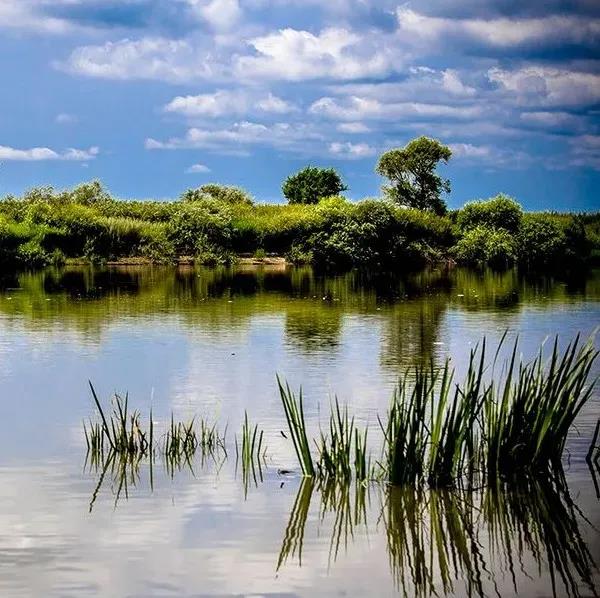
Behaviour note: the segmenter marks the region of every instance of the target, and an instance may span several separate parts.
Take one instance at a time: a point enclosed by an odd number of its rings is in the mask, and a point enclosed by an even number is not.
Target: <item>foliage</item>
[[[485,201],[477,201],[468,203],[458,212],[457,219],[457,224],[464,232],[475,228],[479,226],[484,226],[508,231],[512,233],[518,232],[522,221],[523,211],[520,205],[513,199],[503,194],[500,194],[495,197]]]
[[[338,173],[332,168],[321,168],[308,166],[295,174],[288,177],[285,181],[282,188],[283,194],[290,204],[314,204],[324,197],[336,196],[347,189]]]
[[[526,215],[518,235],[519,260],[525,267],[542,267],[562,262],[565,254],[566,246],[566,237],[560,226],[547,214]]]
[[[181,201],[199,201],[210,198],[228,204],[233,204],[252,205],[253,201],[250,195],[244,190],[238,187],[215,184],[206,184],[196,189],[189,189],[182,194]]]
[[[509,234],[506,230],[490,228],[481,224],[466,232],[453,248],[453,254],[458,263],[466,265],[479,267],[487,265],[499,269],[511,267],[516,261],[516,250],[514,237]]]
[[[38,267],[72,258],[100,261],[142,257],[153,262],[168,263],[183,255],[203,263],[230,263],[239,253],[285,255],[291,263],[309,263],[326,268],[407,269],[453,256],[461,264],[504,268],[516,263],[525,268],[562,268],[584,263],[590,254],[600,254],[600,218],[597,214],[577,215],[550,213],[523,215],[520,207],[514,200],[501,195],[487,201],[471,203],[449,216],[439,216],[431,211],[399,206],[397,202],[375,199],[352,202],[340,196],[325,197],[315,204],[250,204],[230,188],[218,186],[201,187],[195,199],[188,201],[124,201],[111,198],[97,181],[58,193],[50,187],[31,189],[21,197],[8,196],[0,201],[0,263],[18,267]],[[207,187],[225,191],[220,200],[207,195]]]
[[[451,149],[436,140],[423,136],[409,142],[404,148],[398,148],[387,151],[380,157],[376,169],[377,173],[389,179],[391,185],[383,187],[384,193],[399,204],[423,210],[429,210],[439,214],[445,214],[446,206],[441,196],[442,192],[450,193],[450,182],[436,174],[436,167],[440,161],[447,163],[452,154]]]

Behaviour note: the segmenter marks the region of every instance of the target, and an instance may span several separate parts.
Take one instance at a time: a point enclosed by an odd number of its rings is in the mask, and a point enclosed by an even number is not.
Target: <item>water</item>
[[[586,337],[600,324],[600,272],[567,281],[521,278],[514,272],[499,274],[438,269],[393,279],[354,274],[319,278],[308,269],[240,268],[232,270],[156,268],[69,268],[0,278],[0,593],[7,596],[391,595],[559,595],[592,595],[600,591],[600,577],[592,563],[600,560],[600,509],[591,475],[583,458],[600,412],[599,391],[578,419],[578,432],[569,439],[565,490],[544,484],[497,493],[484,489],[471,494],[397,491],[374,485],[366,489],[318,488],[298,477],[292,446],[279,434],[285,425],[276,386],[276,373],[304,389],[309,427],[316,432],[335,394],[376,434],[377,413],[383,414],[399,373],[419,359],[432,358],[439,364],[450,355],[460,377],[471,349],[484,334],[491,340],[520,335],[522,352],[530,357],[544,339],[557,333],[567,341],[580,331]],[[228,424],[231,444],[245,411],[265,429],[268,458],[264,471],[244,483],[231,458],[225,462],[198,459],[188,468],[168,474],[159,459],[150,475],[147,462],[124,477],[118,467],[103,476],[87,464],[81,421],[94,413],[87,384],[89,378],[105,400],[113,391],[129,392],[131,403],[147,414],[151,404],[160,428],[173,410],[178,418],[200,415]]]

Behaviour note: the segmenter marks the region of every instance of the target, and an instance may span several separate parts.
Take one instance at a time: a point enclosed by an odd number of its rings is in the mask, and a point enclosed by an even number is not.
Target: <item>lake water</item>
[[[584,459],[600,410],[599,389],[579,417],[577,429],[570,437],[565,461],[566,489],[540,481],[507,491],[485,488],[472,493],[393,490],[374,483],[367,488],[320,488],[300,477],[291,444],[280,434],[286,424],[277,391],[276,373],[304,391],[309,428],[315,433],[328,415],[330,400],[336,395],[377,436],[377,414],[384,414],[398,376],[413,363],[430,358],[440,365],[450,355],[460,379],[470,351],[484,335],[493,343],[507,330],[510,341],[519,335],[522,353],[530,358],[544,340],[557,334],[566,342],[579,333],[588,337],[600,323],[600,271],[566,281],[522,278],[517,274],[438,269],[392,278],[353,273],[336,277],[317,276],[309,269],[261,268],[207,269],[154,267],[68,268],[0,277],[0,595],[5,596],[178,596],[269,595],[418,596],[451,595],[593,596],[600,592],[600,507],[592,476]],[[169,473],[158,459],[151,474],[147,462],[134,471],[110,470],[103,476],[87,462],[82,420],[95,415],[87,380],[106,402],[113,392],[128,392],[131,404],[147,414],[151,405],[159,430],[173,411],[179,419],[200,415],[227,425],[231,444],[246,411],[265,431],[267,464],[255,479],[242,479],[232,457],[226,461],[197,458],[192,465]]]

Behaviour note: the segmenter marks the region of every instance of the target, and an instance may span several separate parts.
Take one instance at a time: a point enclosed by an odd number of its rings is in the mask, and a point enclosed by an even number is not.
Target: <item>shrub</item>
[[[320,168],[308,166],[297,173],[288,177],[285,181],[282,187],[283,194],[290,204],[316,204],[321,198],[339,195],[343,191],[347,189],[338,173],[332,168]]]
[[[521,206],[513,199],[503,194],[500,194],[493,198],[485,201],[477,201],[468,203],[457,213],[457,223],[460,228],[465,231],[481,226],[506,230],[513,233],[518,232],[522,221],[523,213]]]
[[[195,189],[189,189],[183,193],[181,199],[188,202],[193,201],[201,201],[207,199],[213,199],[224,203],[233,205],[237,204],[246,205],[253,205],[252,197],[244,190],[238,187],[215,184],[207,184]]]
[[[543,267],[553,264],[563,263],[566,249],[566,237],[560,227],[549,214],[528,214],[524,218],[517,240],[519,263],[526,267]]]
[[[40,244],[38,240],[32,239],[22,244],[18,247],[17,254],[17,259],[20,264],[27,267],[36,268],[46,266],[51,262],[50,257]]]
[[[108,192],[104,189],[100,181],[96,180],[79,185],[69,192],[66,192],[60,195],[64,203],[74,203],[82,205],[91,206],[108,201],[112,201],[112,199]]]
[[[229,251],[231,246],[232,227],[231,222],[231,215],[227,207],[215,200],[205,200],[186,204],[180,204],[176,209],[168,226],[168,235],[179,255],[195,255],[224,252]]]
[[[480,267],[487,265],[496,268],[506,268],[514,265],[516,258],[516,252],[514,238],[507,230],[495,229],[480,225],[469,230],[457,243],[452,249],[452,253],[457,261],[461,264]]]

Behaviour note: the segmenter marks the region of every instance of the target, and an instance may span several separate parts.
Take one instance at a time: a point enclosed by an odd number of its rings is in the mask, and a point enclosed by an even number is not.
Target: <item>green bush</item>
[[[283,194],[290,204],[314,204],[324,197],[337,196],[343,191],[347,189],[338,173],[332,168],[320,168],[308,166],[297,173],[288,177],[285,181],[282,187]]]
[[[244,190],[238,187],[215,184],[207,184],[195,189],[189,189],[183,193],[181,199],[186,202],[201,201],[207,199],[213,199],[228,204],[234,205],[238,204],[243,205],[253,205],[252,197]]]
[[[481,225],[467,231],[452,249],[452,253],[458,263],[477,267],[488,266],[499,269],[503,269],[514,265],[516,258],[515,238],[506,230],[490,228]]]
[[[231,216],[229,209],[221,202],[214,200],[204,200],[185,204],[181,204],[177,206],[168,225],[168,235],[176,250],[181,255],[197,256],[223,253],[231,251],[231,239],[232,235]]]
[[[467,203],[458,213],[456,219],[458,225],[464,232],[475,228],[479,226],[485,226],[491,228],[502,229],[514,233],[518,232],[522,221],[523,213],[521,206],[513,199],[503,194],[500,194],[493,198],[485,201],[478,201]]]
[[[527,214],[524,219],[517,240],[519,255],[519,263],[528,268],[564,264],[567,246],[567,239],[559,224],[549,214]]]

